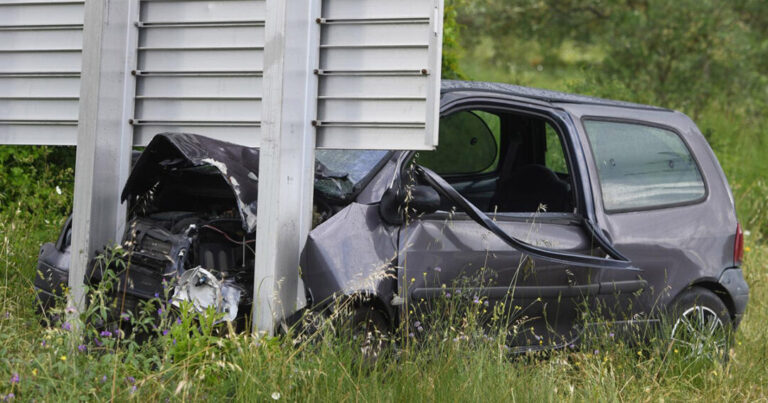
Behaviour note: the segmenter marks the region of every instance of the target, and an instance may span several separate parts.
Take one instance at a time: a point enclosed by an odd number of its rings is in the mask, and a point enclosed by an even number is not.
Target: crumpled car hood
[[[233,191],[244,230],[254,232],[256,228],[258,185],[259,151],[257,148],[243,146],[199,135],[186,133],[162,133],[156,135],[142,153],[133,168],[121,195],[121,201],[132,200],[149,191],[157,184],[163,173],[172,170],[208,165],[215,168]],[[315,170],[316,178],[346,179],[346,175],[333,172],[319,162],[316,162]]]
[[[155,136],[142,153],[135,165],[127,181],[121,196],[123,202],[131,198],[136,197],[150,190],[158,181],[163,171],[207,165],[215,167],[232,189],[236,198],[240,215],[243,222],[243,228],[250,232],[255,231],[257,207],[259,150],[198,135],[185,133],[163,133]]]

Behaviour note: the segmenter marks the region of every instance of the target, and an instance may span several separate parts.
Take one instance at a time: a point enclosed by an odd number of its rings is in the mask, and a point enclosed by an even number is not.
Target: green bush
[[[1,145],[0,150],[0,213],[8,213],[19,214],[28,217],[39,212],[47,212],[53,216],[67,214],[71,209],[71,205],[74,175],[75,147],[47,146],[13,146]]]

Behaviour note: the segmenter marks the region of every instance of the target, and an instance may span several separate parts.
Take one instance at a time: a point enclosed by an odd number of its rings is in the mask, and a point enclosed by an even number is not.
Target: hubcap
[[[675,350],[690,357],[703,357],[714,359],[721,357],[727,346],[727,333],[723,322],[713,310],[705,306],[696,305],[684,311],[677,320],[672,330],[672,340]]]

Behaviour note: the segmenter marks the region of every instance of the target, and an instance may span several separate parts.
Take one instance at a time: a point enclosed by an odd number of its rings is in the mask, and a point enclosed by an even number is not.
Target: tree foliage
[[[444,7],[444,11],[442,61],[442,69],[441,76],[445,79],[466,79],[465,75],[461,70],[459,66],[459,60],[461,57],[461,50],[460,39],[463,32],[463,26],[457,22],[458,10],[466,6],[464,0],[447,0]]]
[[[468,27],[467,31],[484,33],[464,40],[465,47],[473,46],[482,35],[493,39],[494,63],[508,63],[520,54],[519,43],[524,42],[539,47],[541,63],[552,65],[564,63],[560,55],[561,46],[566,42],[579,49],[595,49],[601,57],[579,63],[586,79],[577,90],[603,96],[617,96],[640,102],[652,103],[679,109],[696,116],[715,99],[725,102],[736,98],[765,96],[766,81],[764,75],[768,53],[768,3],[760,0],[538,0],[481,0],[470,4],[463,4],[458,22]]]

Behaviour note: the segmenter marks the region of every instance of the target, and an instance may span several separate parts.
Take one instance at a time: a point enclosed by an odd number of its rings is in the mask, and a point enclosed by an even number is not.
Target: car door
[[[479,208],[464,196],[460,186],[455,186],[430,170],[420,168],[423,183],[428,183],[442,193],[444,210],[413,219],[401,229],[399,247],[399,273],[400,294],[405,295],[416,305],[431,306],[430,302],[442,298],[461,298],[470,303],[481,304],[491,310],[503,302],[505,312],[509,313],[510,335],[514,346],[525,348],[561,346],[572,342],[577,336],[582,324],[582,313],[591,307],[592,300],[600,291],[601,271],[630,267],[629,263],[595,257],[604,253],[591,230],[577,210],[554,212],[539,211],[535,212],[496,211],[485,214],[491,207]],[[542,110],[537,110],[536,119],[544,119],[557,128],[563,140],[572,135],[567,126]],[[567,163],[571,170],[572,186],[578,184],[572,146],[567,146]],[[507,110],[496,105],[475,105],[471,108],[502,113]],[[461,184],[472,178],[466,171],[457,183]],[[518,117],[531,111],[508,110]],[[462,157],[455,156],[453,166],[460,165]],[[572,187],[572,195],[584,194]],[[486,172],[480,172],[479,178],[485,180]],[[426,162],[439,168],[432,159]],[[508,145],[509,149],[516,149],[517,145]],[[447,116],[457,111],[446,111]],[[477,136],[476,132],[467,137]]]
[[[723,183],[705,180],[702,172],[721,172],[710,158],[698,159],[694,156],[712,156],[706,144],[695,126],[685,115],[664,109],[625,108],[602,106],[564,105],[573,118],[583,142],[590,145],[585,150],[595,198],[596,221],[601,231],[611,238],[613,244],[643,270],[642,275],[623,272],[605,272],[601,274],[601,283],[626,287],[634,284],[635,291],[616,294],[604,292],[600,303],[619,320],[654,320],[654,311],[665,306],[684,288],[696,281],[705,280],[730,265],[732,243],[722,245],[723,232],[735,232],[736,222],[705,201],[713,197],[727,198],[730,193]]]

